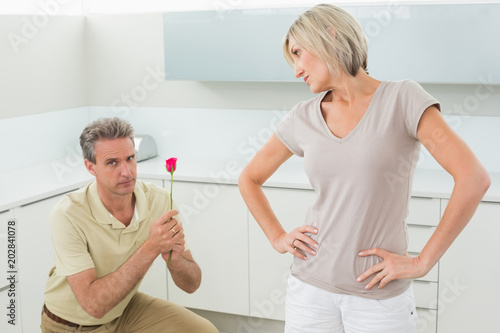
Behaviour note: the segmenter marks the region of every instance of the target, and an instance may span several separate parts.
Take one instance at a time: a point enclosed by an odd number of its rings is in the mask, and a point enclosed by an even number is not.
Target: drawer
[[[410,200],[408,216],[406,220],[407,224],[414,224],[432,226],[437,226],[440,220],[440,199],[433,198],[413,197]]]
[[[417,330],[418,333],[436,333],[437,331],[437,312],[436,310],[432,310],[417,308],[417,312],[419,319]]]
[[[0,278],[1,276],[0,284],[8,283],[4,280],[4,279],[7,274],[8,262],[8,256],[7,258],[8,252],[8,245],[7,241],[8,237],[6,224],[0,223],[0,228],[4,229],[5,230],[0,230],[0,252],[2,256],[0,259]]]
[[[415,298],[416,305],[418,308],[429,309],[437,310],[438,300],[437,302],[438,290],[438,283],[434,282],[427,282],[416,280],[413,283],[413,287]]]
[[[428,273],[427,275],[416,280],[424,281],[433,282],[438,282],[439,276],[439,263],[437,263]]]
[[[408,252],[420,253],[423,248],[432,235],[436,228],[432,227],[413,225],[408,225],[408,242],[409,240],[408,248]]]
[[[420,278],[415,279],[417,280],[434,282],[438,282],[439,276],[439,261],[426,275]],[[419,253],[408,252],[413,257],[418,256]]]

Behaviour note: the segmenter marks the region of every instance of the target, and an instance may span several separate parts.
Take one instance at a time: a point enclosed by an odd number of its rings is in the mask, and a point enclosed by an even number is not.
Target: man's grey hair
[[[105,139],[130,138],[134,144],[134,130],[130,123],[117,117],[112,118],[101,118],[87,125],[80,136],[80,144],[84,158],[95,164],[96,163],[95,144],[98,140]]]

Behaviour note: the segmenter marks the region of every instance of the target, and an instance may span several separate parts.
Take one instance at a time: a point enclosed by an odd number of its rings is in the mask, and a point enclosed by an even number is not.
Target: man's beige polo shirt
[[[101,319],[96,319],[85,312],[78,302],[70,286],[66,280],[66,276],[75,274],[90,268],[95,268],[99,278],[116,271],[140,246],[148,237],[150,230],[150,224],[169,210],[170,197],[168,192],[154,185],[137,181],[134,192],[136,199],[136,210],[131,222],[127,227],[112,216],[105,208],[98,194],[97,185],[93,182],[81,189],[66,195],[53,209],[49,218],[54,254],[55,265],[50,272],[45,294],[45,303],[49,310],[58,316],[72,322],[84,325],[100,325],[111,321],[120,316],[139,286],[139,283],[129,295]],[[105,293],[100,297],[106,297]]]

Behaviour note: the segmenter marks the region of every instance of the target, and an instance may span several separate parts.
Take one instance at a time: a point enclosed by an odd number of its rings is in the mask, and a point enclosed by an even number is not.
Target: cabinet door
[[[250,316],[270,319],[285,320],[285,303],[286,283],[293,257],[290,253],[281,254],[274,250],[255,219],[250,214],[249,221],[250,273]],[[264,187],[264,191],[277,217],[287,232],[304,223],[307,209],[313,202],[316,196],[314,190],[299,190],[278,188]]]
[[[0,278],[0,303],[2,310],[5,309],[5,313],[2,313],[0,324],[0,332],[11,333],[22,333],[21,316],[19,305],[19,298],[18,293],[19,289],[18,274],[11,280],[8,278],[12,275],[6,272],[11,270],[9,267],[15,268],[15,266],[9,266],[10,263],[17,264],[17,252],[16,249],[9,248],[8,244],[14,244],[8,241],[9,239],[9,234],[12,238],[16,233],[12,227],[9,231],[9,221],[12,221],[13,217],[13,213],[9,211],[0,213]],[[9,263],[8,258],[12,260],[16,260]]]
[[[225,12],[220,10],[212,11],[170,12],[164,13],[163,24],[164,22],[165,69],[168,73],[167,80],[231,81],[291,81],[296,80],[293,75],[293,71],[283,59],[280,42],[288,27],[295,19],[294,14],[290,14],[290,10],[249,10],[233,9]],[[203,49],[203,58],[198,57]],[[291,12],[300,12],[292,9]]]
[[[174,182],[173,189],[173,197],[179,208],[186,236],[186,240],[195,260],[202,269],[202,282],[200,288],[192,294],[188,294],[177,288],[170,277],[168,286],[169,300],[181,305],[194,308],[243,315],[248,315],[248,244],[247,229],[248,223],[247,210],[237,186],[216,184],[183,182]]]
[[[16,208],[15,212],[15,216],[17,220],[18,232],[19,284],[20,306],[21,306],[23,330],[26,332],[39,332],[40,328],[41,312],[44,301],[44,295],[45,287],[49,272],[54,263],[53,258],[53,249],[51,241],[48,220],[49,214],[53,206],[61,199],[61,195]]]
[[[402,80],[407,78],[426,83],[461,83],[498,84],[500,76],[497,60],[500,56],[500,47],[488,37],[500,30],[500,4],[433,4],[402,5],[397,2],[384,5],[341,6],[352,14],[362,27],[369,41],[369,70],[371,75],[383,80]],[[164,56],[167,80],[232,81],[297,81],[282,55],[281,41],[290,26],[306,8],[245,9],[222,8],[222,10],[191,12],[169,12],[164,14]],[[397,43],[401,40],[412,41],[405,43]],[[204,57],[198,57],[201,50]]]
[[[410,200],[409,214],[406,220],[408,227],[408,237],[409,239],[408,250],[412,256],[417,256],[421,251],[435,230],[440,220],[440,199],[419,197],[412,197]],[[437,299],[438,295],[439,263],[437,263],[431,271],[425,276],[414,280],[413,287],[419,320],[418,329],[418,333],[427,333],[436,332],[437,314],[438,304]]]
[[[8,222],[12,217],[9,211],[5,211],[0,213],[0,273],[2,277],[6,276],[7,272],[8,248]],[[0,289],[2,289],[9,283],[2,278],[0,281]]]
[[[144,277],[138,290],[149,295],[163,299],[168,299],[167,286],[167,269],[166,264],[162,257],[158,256],[155,260],[150,268]],[[152,183],[156,185],[161,188],[163,187],[163,180],[159,179],[140,179],[143,181],[148,183]]]
[[[500,267],[498,263],[498,253],[500,253],[500,244],[498,240],[500,233],[500,203],[482,202],[479,206],[473,218],[441,259],[440,264],[439,291],[438,332],[443,333],[498,332],[498,311],[500,307],[500,288],[497,287],[500,280]],[[448,201],[443,200],[443,210]]]

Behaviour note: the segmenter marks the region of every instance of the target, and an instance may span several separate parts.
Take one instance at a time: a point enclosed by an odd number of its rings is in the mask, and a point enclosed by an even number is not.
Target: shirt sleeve
[[[425,110],[431,106],[436,106],[441,111],[440,103],[417,83],[407,79],[404,83],[400,92],[400,97],[402,102],[401,109],[407,131],[410,137],[418,140],[417,135],[418,124]]]
[[[297,142],[295,134],[296,120],[296,115],[298,108],[300,104],[292,109],[282,120],[278,125],[275,131],[275,134],[280,141],[294,154],[303,157],[304,153]]]
[[[90,268],[96,267],[88,251],[86,239],[83,233],[79,232],[66,215],[61,211],[55,208],[50,215],[50,230],[54,251],[54,257],[56,269],[56,274],[66,276],[75,274]]]

